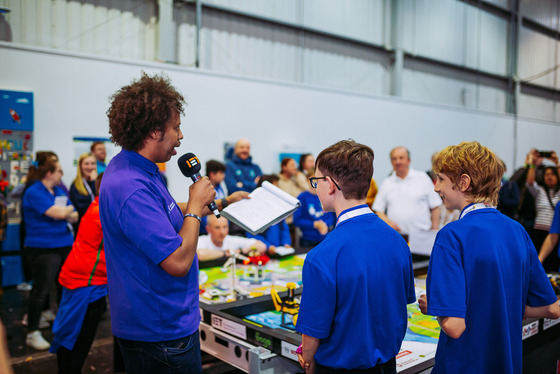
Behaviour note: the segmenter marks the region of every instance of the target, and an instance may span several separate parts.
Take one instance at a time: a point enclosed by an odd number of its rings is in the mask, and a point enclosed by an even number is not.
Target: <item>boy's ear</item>
[[[332,179],[328,178],[327,179],[329,182],[329,189],[328,194],[333,196],[337,189]]]
[[[470,176],[466,174],[462,174],[459,179],[459,181],[458,185],[461,192],[465,192],[468,191],[471,186],[471,180]]]

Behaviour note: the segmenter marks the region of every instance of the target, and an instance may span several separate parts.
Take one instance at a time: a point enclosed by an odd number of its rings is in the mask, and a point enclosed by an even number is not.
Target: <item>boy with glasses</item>
[[[365,202],[373,172],[374,153],[370,147],[349,140],[339,142],[322,151],[316,160],[316,176],[310,179],[311,186],[315,188],[324,210],[335,212],[337,216],[336,227],[323,241],[308,253],[303,270],[303,290],[296,330],[302,333],[302,345],[298,350],[300,363],[307,373],[341,373],[350,371],[354,373],[396,373],[395,357],[399,351],[407,328],[407,304],[415,301],[413,272],[410,250],[401,236],[372,212]]]

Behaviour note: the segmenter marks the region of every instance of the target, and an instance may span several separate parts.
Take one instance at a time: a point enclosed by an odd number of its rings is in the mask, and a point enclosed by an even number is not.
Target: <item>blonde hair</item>
[[[77,174],[73,182],[76,189],[81,195],[88,196],[89,194],[84,184],[83,180],[83,176],[81,168],[82,168],[82,164],[85,159],[89,157],[93,157],[95,160],[95,156],[91,153],[86,152],[86,153],[81,154],[78,160]]]
[[[494,205],[497,205],[499,192],[501,185],[501,179],[505,171],[505,169],[499,158],[488,148],[475,141],[470,142],[463,142],[455,146],[448,146],[436,154],[433,160],[432,167],[434,172],[439,173],[444,173],[453,183],[457,188],[461,175],[466,174],[471,178],[470,189],[465,193],[469,195],[470,202],[489,202]]]

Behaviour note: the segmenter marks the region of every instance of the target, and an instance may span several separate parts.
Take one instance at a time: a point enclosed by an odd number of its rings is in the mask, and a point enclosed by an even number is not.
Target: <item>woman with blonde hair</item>
[[[95,198],[95,182],[97,175],[97,168],[95,156],[91,153],[84,153],[80,155],[78,162],[77,174],[70,188],[70,198],[79,215],[79,220],[74,226],[75,235],[77,234],[79,223],[91,203]]]

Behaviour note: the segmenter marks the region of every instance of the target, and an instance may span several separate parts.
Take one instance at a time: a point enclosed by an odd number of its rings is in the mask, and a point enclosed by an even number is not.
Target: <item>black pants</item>
[[[352,373],[357,374],[396,374],[396,359],[392,357],[392,359],[382,364],[379,364],[374,367],[366,369],[335,369],[321,365],[316,363],[316,367],[315,372],[318,374],[348,374]]]
[[[553,248],[553,250],[546,259],[543,264],[543,266],[546,272],[558,272],[560,267],[560,259],[558,255],[558,245]],[[548,231],[543,230],[533,229],[531,237],[535,246],[538,254],[542,245],[548,234]]]
[[[71,247],[63,247],[59,248],[27,248],[26,251],[29,257],[30,263],[32,268],[34,283],[29,299],[28,320],[28,327],[29,331],[33,331],[38,330],[40,317],[45,305],[48,300],[51,287],[54,281],[57,286],[57,303],[60,302],[62,291],[57,279],[61,267],[70,251]]]
[[[91,303],[88,306],[80,332],[72,351],[60,346],[57,352],[57,361],[59,370],[58,374],[78,374],[82,372],[82,368],[86,359],[96,334],[97,328],[101,317],[106,310],[106,297],[103,297],[98,300]]]

